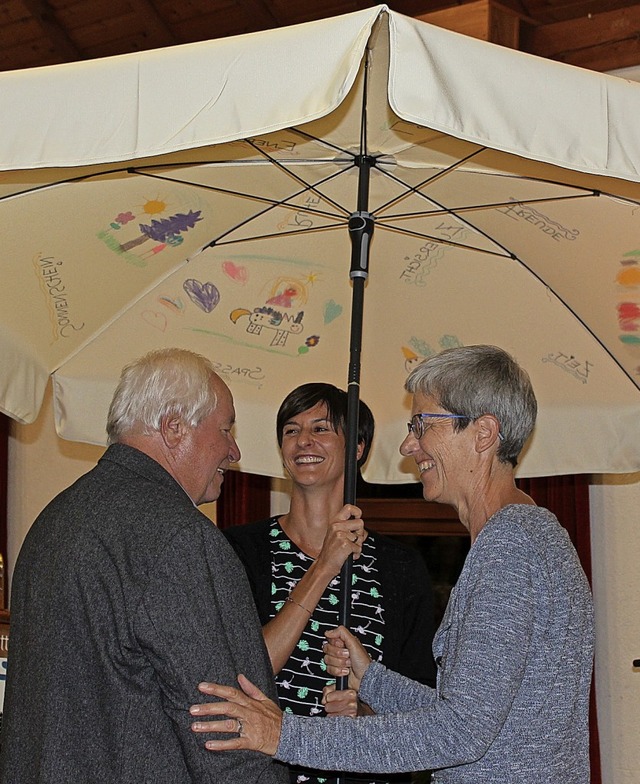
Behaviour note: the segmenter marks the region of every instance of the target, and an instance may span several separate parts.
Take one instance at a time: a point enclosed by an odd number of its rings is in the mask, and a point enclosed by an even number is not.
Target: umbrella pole
[[[358,169],[357,209],[349,218],[348,226],[352,247],[350,277],[352,284],[352,300],[347,395],[347,411],[345,457],[344,504],[355,504],[358,472],[357,459],[358,439],[361,355],[365,285],[368,275],[370,242],[373,234],[374,224],[373,216],[368,212],[370,171],[375,164],[375,158],[367,154],[367,140],[366,135],[368,58],[365,62],[365,79],[361,123],[360,153],[354,161]],[[339,624],[349,628],[351,603],[352,565],[352,555],[342,565],[341,574],[338,612]],[[336,679],[336,689],[343,690],[348,689],[348,677],[341,676]],[[339,773],[335,784],[343,784],[346,780],[344,774]]]
[[[352,246],[350,277],[352,281],[352,307],[350,337],[350,352],[348,372],[344,495],[344,503],[355,504],[357,479],[358,419],[364,296],[365,283],[368,276],[369,248],[374,226],[374,219],[366,209],[368,201],[369,172],[375,161],[373,157],[362,155],[356,159],[359,170],[358,210],[351,215],[349,221],[349,230]],[[348,628],[351,602],[352,560],[350,556],[342,567],[340,586],[339,623]],[[338,677],[337,689],[347,689],[347,677]]]

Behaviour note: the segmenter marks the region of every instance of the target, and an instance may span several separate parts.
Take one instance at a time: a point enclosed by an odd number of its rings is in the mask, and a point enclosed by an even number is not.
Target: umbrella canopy
[[[5,294],[0,320],[0,408],[20,422],[35,420],[49,376],[53,377],[57,431],[64,438],[103,444],[107,406],[123,364],[152,348],[176,344],[211,356],[235,395],[243,470],[277,476],[282,472],[274,435],[275,408],[295,385],[316,379],[346,386],[349,351],[351,234],[360,234],[369,263],[362,339],[362,397],[373,407],[379,431],[364,476],[372,482],[411,482],[411,471],[396,452],[409,414],[403,382],[414,363],[448,346],[493,343],[510,351],[530,372],[540,405],[539,424],[520,465],[520,476],[640,470],[640,145],[635,119],[640,113],[640,85],[540,59],[436,28],[379,7],[332,19],[244,36],[124,56],[0,75],[2,265]]]

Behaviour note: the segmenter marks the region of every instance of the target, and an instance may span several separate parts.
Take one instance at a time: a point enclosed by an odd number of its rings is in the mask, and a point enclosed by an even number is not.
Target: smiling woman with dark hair
[[[351,616],[352,628],[372,658],[424,683],[435,684],[435,669],[430,649],[433,632],[433,603],[430,583],[424,563],[416,551],[365,530],[361,519],[349,519],[354,507],[343,507],[347,393],[329,383],[308,383],[293,390],[281,404],[276,421],[276,434],[285,468],[293,483],[289,513],[253,524],[226,529],[225,533],[246,567],[263,627],[263,632],[276,677],[280,707],[288,713],[301,716],[348,715],[372,713],[353,690],[336,691],[323,661],[324,632],[338,626],[338,603],[341,566],[349,555],[354,555]],[[366,461],[374,431],[374,418],[365,403],[360,401],[358,424],[358,466]],[[291,783],[332,781],[325,771],[291,767]],[[386,781],[390,778],[364,775],[351,779],[361,782]]]
[[[271,754],[280,760],[341,770],[403,771],[434,769],[433,781],[441,784],[587,784],[589,780],[588,711],[594,642],[592,602],[588,583],[566,531],[550,511],[540,508],[515,485],[514,466],[536,420],[536,401],[528,376],[508,353],[491,345],[453,348],[424,361],[410,373],[405,389],[413,395],[411,422],[399,451],[416,462],[425,500],[452,505],[471,536],[471,548],[432,645],[438,668],[436,689],[416,683],[373,660],[354,635],[342,627],[327,632],[326,663],[331,674],[348,676],[348,683],[377,715],[353,719],[337,717],[321,722],[284,714],[241,675],[240,689],[201,683],[200,691],[226,701],[191,707],[193,716],[225,716],[221,721],[196,721],[193,730],[235,733],[229,740],[209,740],[206,745],[213,751],[248,748]]]

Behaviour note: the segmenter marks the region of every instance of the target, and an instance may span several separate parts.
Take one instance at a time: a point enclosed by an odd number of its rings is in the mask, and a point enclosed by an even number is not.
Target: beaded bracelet
[[[312,612],[305,607],[294,599],[289,595],[286,600],[287,601],[292,603],[296,605],[304,610],[311,616]]]

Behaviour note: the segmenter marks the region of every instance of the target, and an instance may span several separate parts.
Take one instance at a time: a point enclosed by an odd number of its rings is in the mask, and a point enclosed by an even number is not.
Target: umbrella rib
[[[328,196],[324,195],[320,192],[316,190],[316,186],[307,182],[292,171],[275,158],[249,140],[246,140],[255,150],[273,164],[277,168],[304,186],[304,191],[310,191],[331,204],[339,211],[348,216],[351,212]],[[327,180],[342,174],[350,169],[347,168],[331,175]]]
[[[308,187],[288,195],[285,199],[279,200],[246,192],[223,188],[216,186],[168,177],[150,173],[140,170],[138,173],[149,178],[196,187],[225,195],[234,196],[270,205],[270,207],[256,214],[242,223],[238,224],[239,226],[262,215],[270,209],[280,206],[287,209],[306,212],[336,219],[343,218],[343,213],[338,214],[312,207],[308,205],[294,204],[288,204],[289,200],[296,198],[309,191]],[[316,183],[316,187],[344,172],[338,172]],[[238,227],[234,227],[231,231]]]
[[[438,207],[438,212],[426,212],[425,215],[446,214],[455,218],[470,229],[482,236],[491,243],[504,251],[504,254],[516,258],[513,253],[482,229],[461,215],[462,212],[469,211],[469,208],[450,208],[441,204],[431,196],[428,196],[418,189],[428,182],[432,182],[433,178],[424,181],[417,186],[413,186],[409,185],[392,174],[381,169],[384,175],[407,188],[407,192],[387,203],[384,207],[396,202],[412,193]],[[599,191],[589,191],[578,195],[574,195],[570,197],[555,197],[548,200],[556,200],[572,198],[582,198],[586,196],[592,197],[601,195]],[[416,217],[416,214],[407,214],[406,217]],[[514,203],[507,202],[506,205],[513,205]],[[394,216],[388,216],[395,218],[406,216]],[[450,244],[443,240],[438,240],[446,244]],[[464,244],[459,247],[469,247]],[[525,202],[515,202],[518,203],[527,203]],[[377,221],[381,220],[378,216]],[[481,208],[477,207],[476,211]]]
[[[273,239],[286,236],[334,230],[343,227],[344,223],[337,223],[329,226],[311,227],[303,227],[297,230],[283,231],[233,239],[222,241],[220,240],[227,236],[230,232],[225,233],[218,238],[211,241],[205,245],[203,249],[209,247],[213,247],[267,239]]]
[[[398,233],[407,236],[411,236],[435,242],[435,243],[470,251],[512,260],[519,260],[517,256],[506,248],[474,227],[469,226],[475,231],[483,235],[504,252],[501,252],[464,244],[432,235],[398,226],[387,224],[383,222],[377,221],[376,228],[384,229],[388,231]]]
[[[94,178],[99,175],[93,174],[88,175],[82,175],[72,178],[66,178],[56,181],[37,185],[17,192],[13,192],[0,197],[0,202],[4,201],[8,201],[15,198],[66,185]],[[107,175],[127,171],[127,167],[120,167],[115,169],[101,172],[101,175]]]
[[[376,164],[376,169],[385,176],[406,188],[405,193],[395,197],[379,206],[375,212],[377,216],[381,211],[402,200],[412,193],[428,198],[421,192],[421,188],[438,180],[447,175],[478,155],[482,152],[486,151],[487,147],[483,147],[460,159],[450,166],[443,169],[414,186],[410,185],[383,168]]]
[[[465,218],[459,215],[455,210],[444,207],[431,197],[427,197],[419,192],[417,194],[428,200],[433,204],[435,204],[446,214],[450,215],[455,218],[470,229],[482,236],[491,243],[504,251],[504,254],[494,253],[494,255],[504,255],[516,258],[513,253],[483,230],[476,226]],[[448,244],[459,245],[456,243],[451,243],[448,241],[442,240],[443,243]],[[472,249],[472,246],[458,245],[461,247]],[[490,252],[486,250],[482,252]]]
[[[391,200],[379,206],[376,210],[376,215],[379,215],[381,211],[413,194],[434,204],[438,205],[442,211],[453,212],[474,209],[480,209],[483,205],[447,209],[421,190],[425,185],[429,185],[442,176],[451,172],[455,167],[451,167],[413,186],[382,168],[376,167],[383,175],[405,188],[405,192]],[[566,199],[573,199],[603,195],[603,192],[574,185],[567,185],[558,181],[528,178],[533,182],[559,186],[573,189],[582,193],[564,196],[540,198],[540,201],[552,201]],[[490,208],[503,205],[503,203],[484,205]],[[517,203],[534,203],[535,200],[525,200]],[[468,157],[458,163],[462,163],[473,156]],[[389,217],[397,217],[401,214],[389,215]],[[633,200],[627,200],[634,204]]]
[[[256,166],[256,161],[230,159],[222,161],[191,161],[179,164],[169,165],[165,163],[160,163],[147,165],[142,168],[124,165],[93,173],[79,175],[75,177],[67,177],[51,182],[43,183],[27,188],[0,196],[0,202],[7,201],[24,195],[28,195],[61,186],[121,173],[152,176],[150,170],[156,168],[167,169],[172,167],[177,168],[194,167],[204,165],[214,166],[219,165],[237,165]],[[333,145],[327,145],[347,155],[345,159],[336,158],[329,161],[334,164],[349,164],[349,169],[354,167],[354,156],[342,149]],[[312,163],[321,164],[327,162],[323,159],[315,158],[297,158],[295,164]],[[332,178],[344,173],[348,169],[344,169],[315,184],[321,184]],[[195,185],[195,183],[172,178],[165,179],[190,185]],[[313,187],[305,183],[302,178],[293,177],[306,186],[301,193]],[[336,204],[335,206],[346,214],[347,210]],[[292,174],[286,167],[281,166],[285,173]],[[266,156],[265,165],[273,162]],[[298,131],[309,138],[314,139],[311,135]]]
[[[175,168],[182,169],[189,167],[209,166],[213,167],[234,165],[243,166],[251,166],[264,165],[266,168],[271,162],[269,159],[260,161],[248,158],[226,158],[215,160],[195,160],[176,163],[166,163],[144,164],[134,167],[124,167],[118,170],[123,170],[141,172],[144,170],[161,169],[171,169]],[[339,148],[334,148],[345,154],[346,158],[326,158],[312,157],[308,158],[296,157],[294,163],[297,164],[301,163],[322,164],[327,162],[348,164],[353,162],[354,156]],[[312,140],[316,137],[308,136]]]
[[[566,196],[544,197],[530,199],[514,200],[482,204],[470,205],[449,208],[441,207],[437,209],[421,211],[416,213],[397,213],[386,215],[384,219],[410,218],[424,216],[436,216],[440,214],[451,214],[456,215],[464,212],[497,209],[503,207],[512,207],[516,205],[526,205],[596,197],[602,194],[596,191],[582,193]],[[423,197],[433,201],[432,199],[423,195]]]
[[[336,152],[344,154],[349,160],[353,161],[355,158],[355,154],[344,148],[334,144],[325,139],[321,138],[302,130],[298,126],[293,129],[299,134],[303,136],[310,141],[314,141],[324,147],[335,150]],[[384,157],[383,155],[372,155],[371,158],[379,158]],[[342,159],[334,159],[334,161],[338,161]]]

